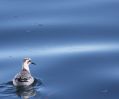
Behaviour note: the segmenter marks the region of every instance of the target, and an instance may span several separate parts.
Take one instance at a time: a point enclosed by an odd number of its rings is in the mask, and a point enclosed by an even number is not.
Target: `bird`
[[[20,72],[15,75],[15,78],[14,76],[12,83],[13,81],[13,85],[17,87],[18,86],[29,86],[33,84],[34,82],[34,76],[33,78],[30,72],[29,65],[32,64],[37,65],[33,62],[32,62],[30,58],[24,58],[23,61],[22,68]]]

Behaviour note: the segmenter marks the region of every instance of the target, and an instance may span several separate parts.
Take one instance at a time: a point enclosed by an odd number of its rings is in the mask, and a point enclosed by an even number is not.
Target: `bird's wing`
[[[25,82],[29,80],[29,78],[30,80],[32,76],[31,75],[28,71],[22,71],[16,75],[15,79],[19,80],[17,81]]]

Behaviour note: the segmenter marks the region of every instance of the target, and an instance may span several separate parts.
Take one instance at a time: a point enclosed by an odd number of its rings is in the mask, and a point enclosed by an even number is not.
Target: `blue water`
[[[64,99],[119,99],[119,1],[117,0],[0,0],[0,99]],[[36,83],[33,87],[26,90],[22,90],[18,91],[12,84],[12,80],[15,75],[20,71],[22,63],[22,59],[25,57],[29,57],[38,65],[34,66],[30,66],[31,71],[32,75],[37,79]]]

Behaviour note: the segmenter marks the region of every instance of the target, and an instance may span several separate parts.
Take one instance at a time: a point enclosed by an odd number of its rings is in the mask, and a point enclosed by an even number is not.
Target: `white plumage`
[[[32,84],[33,84],[34,80],[34,79],[31,74],[30,71],[29,66],[30,64],[34,64],[36,63],[32,63],[30,58],[24,58],[21,72],[18,73],[13,79],[13,85],[16,86],[28,86]]]

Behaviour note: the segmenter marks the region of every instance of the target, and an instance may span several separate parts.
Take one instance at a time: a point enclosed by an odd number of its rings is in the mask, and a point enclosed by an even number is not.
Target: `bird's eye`
[[[31,60],[30,60],[27,62],[31,62]]]

